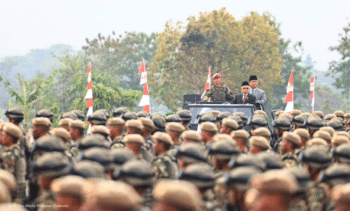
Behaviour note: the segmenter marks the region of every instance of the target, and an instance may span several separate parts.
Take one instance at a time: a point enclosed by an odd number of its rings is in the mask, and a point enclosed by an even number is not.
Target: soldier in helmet
[[[270,149],[270,146],[267,139],[261,136],[252,136],[249,141],[250,141],[250,145],[251,145],[249,150],[250,154],[257,155],[255,154],[259,154],[259,153]]]
[[[299,155],[299,152],[305,148],[306,144],[310,137],[309,133],[306,129],[302,128],[300,128],[295,130],[292,132],[298,135],[299,135],[300,139],[301,143],[300,141],[300,145],[299,147],[296,151],[296,155]]]
[[[197,163],[203,162],[207,162],[208,153],[207,149],[203,145],[196,143],[189,143],[185,145],[182,145],[178,148],[174,150],[174,155],[178,160],[178,169],[182,169],[192,164]]]
[[[72,143],[70,150],[72,153],[75,158],[78,154],[78,147],[82,139],[84,138],[85,124],[83,121],[79,120],[73,120],[69,125],[70,129],[69,132],[71,137]]]
[[[142,136],[137,134],[129,134],[131,135],[126,135],[123,139],[124,144],[125,142],[125,147],[129,149],[134,152],[134,153],[138,158],[139,159],[144,159],[142,156],[142,149],[141,149],[145,144],[145,142]]]
[[[233,92],[225,85],[224,86],[221,82],[221,74],[219,73],[215,73],[212,78],[214,82],[214,85],[211,86],[207,89],[205,94],[203,98],[203,101],[209,101],[215,102],[232,101],[234,98]]]
[[[123,136],[123,132],[124,124],[125,124],[124,120],[118,117],[114,117],[116,118],[109,119],[107,122],[108,127],[109,125],[109,131],[110,131],[109,135],[112,140],[111,146],[112,150],[114,148],[122,148],[126,145],[122,142]]]
[[[297,157],[295,152],[299,147],[301,142],[300,139],[299,135],[296,134],[291,132],[284,132],[282,137],[281,146],[281,153],[284,167],[293,167],[298,165]]]
[[[191,113],[187,110],[184,109],[180,110],[175,114],[179,115],[182,121],[182,123],[185,128],[185,130],[189,130],[190,128],[189,129],[188,125],[190,122],[192,118]]]
[[[249,135],[247,131],[243,130],[239,130],[231,132],[231,136],[236,143],[238,148],[241,153],[247,153],[248,151],[247,144],[249,137]]]
[[[113,117],[120,117],[127,112],[129,112],[129,110],[125,107],[120,107],[116,109],[115,110],[113,113]]]
[[[79,160],[87,160],[96,162],[100,164],[104,167],[104,172],[107,177],[107,178],[111,179],[113,175],[114,166],[115,166],[113,162],[113,157],[111,153],[110,149],[98,148],[91,148],[81,152],[81,154],[79,156]]]
[[[63,118],[65,119],[60,119],[59,122],[59,127],[62,128],[63,128],[69,132],[69,123],[74,120],[70,119],[71,118]]]
[[[211,122],[205,122],[200,124],[201,133],[200,135],[203,142],[207,145],[212,139],[216,134],[218,132],[218,128],[216,124]]]
[[[100,164],[98,162],[86,160],[82,160],[82,161],[75,162],[69,174],[79,176],[85,178],[99,178],[104,179],[106,178],[105,171],[104,167]]]
[[[12,108],[11,108],[6,111],[5,114],[8,119],[8,122],[10,122],[14,124],[19,127],[21,126],[19,124],[23,121],[24,115],[22,110],[16,107]],[[25,131],[22,130],[23,135],[19,143],[20,143],[20,146],[25,153],[27,152],[29,148],[28,146],[27,139],[25,135]]]
[[[274,134],[270,144],[271,144],[272,148],[277,152],[280,153],[280,143],[282,140],[283,133],[290,130],[291,128],[291,122],[286,118],[279,117],[279,118],[274,121],[273,124],[274,129]]]
[[[220,131],[221,134],[225,134],[230,135],[232,131],[238,130],[239,128],[238,123],[234,120],[232,119],[226,118],[224,119],[223,120],[222,127]]]
[[[88,120],[91,124],[92,126],[95,125],[106,125],[107,119],[106,112],[101,110],[97,110],[99,111],[96,111],[92,114],[89,116],[88,115]]]
[[[349,164],[350,166],[350,144],[343,144],[335,148],[335,150],[333,152],[334,162],[336,163],[345,164]]]
[[[54,116],[52,112],[50,110],[46,109],[41,109],[43,110],[39,110],[35,115],[35,118],[41,117],[48,118],[52,124],[53,121],[53,118]]]
[[[228,163],[232,157],[237,155],[239,154],[239,150],[236,144],[229,135],[218,135],[221,136],[221,137],[211,145],[210,145],[209,149],[209,153],[211,161],[211,162],[216,170],[221,172],[228,171],[229,169]]]
[[[171,138],[167,133],[157,132],[154,135],[154,151],[157,156],[155,160],[152,163],[157,177],[160,178],[165,178],[174,179],[176,175],[177,169],[176,160],[174,156],[170,153],[170,150],[173,144],[173,142]]]
[[[307,119],[306,117],[301,115],[298,115],[292,118],[292,122],[291,122],[293,126],[293,130],[295,130],[299,128],[305,128],[305,126]]]
[[[155,127],[153,121],[151,119],[142,117],[138,119],[142,122],[143,126],[144,126],[142,131],[142,135],[146,143],[146,148],[153,157],[155,155],[154,152],[153,148],[154,142],[153,138],[151,134],[152,134]]]
[[[327,123],[334,118],[338,117],[334,114],[329,114],[325,116],[325,119],[326,123]]]
[[[49,134],[49,130],[51,125],[51,123],[49,119],[44,117],[39,117],[32,119],[33,129],[32,127],[33,136],[34,140],[35,140],[41,137]]]
[[[220,115],[219,113],[216,119],[216,123],[219,129],[221,129],[222,125],[222,121],[224,118],[228,118],[230,115],[230,113],[228,112],[220,112]]]
[[[181,144],[180,137],[183,132],[184,130],[185,132],[185,127],[179,123],[173,122],[166,124],[166,133],[168,133],[172,139],[174,146],[179,146]]]

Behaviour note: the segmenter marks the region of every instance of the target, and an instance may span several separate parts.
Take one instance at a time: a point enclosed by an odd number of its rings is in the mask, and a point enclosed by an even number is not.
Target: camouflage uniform
[[[42,193],[42,195],[35,200],[34,203],[37,207],[33,210],[42,211],[55,211],[58,209],[55,207],[55,203],[56,201],[54,193],[53,193],[50,191],[46,191]]]
[[[232,91],[225,85],[222,84],[218,86],[213,85],[209,87],[206,91],[205,95],[203,98],[203,100],[220,101],[231,101],[234,99],[234,95]]]
[[[321,185],[322,184],[316,183],[309,189],[309,190],[306,194],[307,200],[311,211],[320,211],[325,210],[325,209],[328,205],[328,201],[326,188]]]
[[[285,154],[281,157],[283,162],[283,166],[286,167],[293,167],[298,165],[297,157],[296,154],[292,153],[287,153]]]
[[[24,155],[19,145],[15,144],[8,148],[5,147],[3,154],[2,152],[3,161],[1,164],[1,168],[10,172],[15,176],[17,184],[17,189],[16,198],[23,199],[24,199],[25,195],[25,185],[26,167],[26,163]]]
[[[174,156],[173,157],[171,152],[174,150],[169,150],[169,151],[163,154],[158,156],[153,162],[153,167],[156,174],[157,178],[166,178],[175,179],[176,174],[177,170],[176,160]]]
[[[111,149],[119,148],[123,148],[125,147],[125,143],[123,141],[123,137],[121,136],[119,136],[113,140],[111,144]]]

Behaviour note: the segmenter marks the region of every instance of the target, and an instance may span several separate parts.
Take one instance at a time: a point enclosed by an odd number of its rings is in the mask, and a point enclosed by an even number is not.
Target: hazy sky
[[[110,34],[113,30],[118,34],[128,31],[144,32],[149,33],[162,31],[167,20],[171,19],[175,21],[185,21],[188,16],[197,14],[201,11],[209,11],[225,7],[236,19],[240,19],[251,11],[256,11],[260,13],[267,11],[274,15],[281,26],[282,37],[290,39],[295,42],[302,41],[305,51],[305,57],[308,53],[316,63],[315,67],[319,70],[327,70],[329,61],[339,59],[338,54],[328,50],[329,46],[336,45],[339,39],[338,34],[342,32],[342,28],[350,21],[350,0],[332,0],[327,1],[317,0],[258,0],[254,1],[220,0],[165,0],[91,1],[8,1],[0,0],[0,18],[1,34],[0,57],[27,54],[30,49],[41,48],[47,48],[52,45],[61,43],[71,45],[78,50],[85,44],[85,38],[95,38],[100,31],[104,35]]]

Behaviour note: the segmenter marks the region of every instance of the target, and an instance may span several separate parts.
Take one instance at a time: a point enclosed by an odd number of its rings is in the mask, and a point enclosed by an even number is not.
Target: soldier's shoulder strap
[[[12,154],[15,155],[16,158],[19,158],[24,156],[23,150],[21,150],[19,146],[14,146],[12,149]]]

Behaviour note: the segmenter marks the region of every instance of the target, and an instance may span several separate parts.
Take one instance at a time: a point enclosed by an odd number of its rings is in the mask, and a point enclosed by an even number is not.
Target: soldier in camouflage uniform
[[[110,131],[109,135],[112,140],[111,147],[111,149],[116,148],[123,148],[125,147],[125,143],[123,143],[123,132],[124,124],[125,124],[124,120],[118,117],[114,117],[116,118],[109,119],[107,122],[108,127],[109,125],[109,131]]]
[[[112,115],[114,116],[112,117],[120,117],[127,112],[129,112],[129,110],[125,107],[120,107],[116,109],[115,110]]]
[[[298,149],[296,150],[295,154],[298,155],[299,155],[300,151],[304,150],[305,147],[308,140],[309,140],[310,136],[308,130],[307,130],[303,128],[300,128],[295,130],[292,132],[298,135],[299,135],[300,139],[300,145]]]
[[[179,115],[182,121],[182,125],[185,127],[185,130],[190,130],[190,127],[189,129],[188,125],[192,118],[191,114],[188,110],[184,109],[177,111],[177,113],[175,114]]]
[[[313,137],[313,134],[320,129],[320,128],[324,126],[324,124],[322,120],[319,116],[311,116],[307,119],[306,128],[308,131],[310,135],[310,137]]]
[[[151,119],[142,117],[138,119],[142,122],[143,126],[142,135],[146,143],[146,149],[153,157],[154,160],[155,155],[153,147],[154,143],[154,142],[153,138],[151,134],[152,134],[155,127],[153,122]]]
[[[66,119],[60,119],[59,122],[59,127],[64,129],[68,131],[66,132],[69,132],[69,124],[72,120],[73,122],[73,120],[69,118],[64,118]]]
[[[343,144],[339,146],[333,151],[333,155],[334,161],[335,163],[344,164],[349,164],[350,166],[350,156],[349,158],[350,150],[350,144]]]
[[[203,142],[206,146],[209,143],[216,134],[218,132],[218,128],[216,124],[211,122],[204,122],[200,124],[201,133],[200,135]]]
[[[134,153],[138,159],[144,159],[142,153],[142,149],[140,148],[144,147],[145,143],[145,142],[142,136],[137,134],[129,134],[131,135],[126,135],[123,139],[124,144],[125,142],[125,147],[130,150],[134,152]]]
[[[175,179],[176,174],[177,170],[176,160],[174,156],[171,154],[171,150],[170,150],[173,145],[173,142],[171,138],[168,134],[160,132],[156,132],[154,135],[155,142],[154,143],[154,151],[157,156],[155,160],[152,162],[155,173],[158,178],[164,178]]]
[[[297,150],[301,143],[299,135],[296,134],[291,132],[284,132],[282,137],[281,146],[281,152],[282,156],[281,156],[283,163],[284,166],[287,167],[293,167],[298,165],[297,155],[295,154],[296,148]]]
[[[292,129],[293,131],[299,128],[305,128],[305,126],[307,119],[305,116],[301,115],[298,115],[292,118],[292,127],[293,127]]]
[[[70,147],[70,150],[74,158],[75,157],[78,155],[79,150],[78,150],[80,142],[84,138],[85,124],[83,121],[79,120],[74,120],[70,122],[69,127],[70,127],[70,131],[69,132],[71,137],[72,143]]]
[[[166,124],[166,133],[168,133],[172,139],[174,146],[180,146],[181,144],[180,137],[183,132],[184,130],[185,132],[185,127],[179,123],[175,122],[171,122]]]
[[[239,148],[240,153],[248,153],[247,143],[248,141],[249,135],[247,131],[243,130],[239,130],[231,132],[231,136],[236,143],[238,148]]]
[[[90,148],[80,153],[78,161],[79,160],[87,160],[96,162],[100,164],[104,167],[104,172],[108,179],[111,179],[113,175],[113,171],[115,166],[113,162],[113,157],[111,153],[110,149],[98,148]]]
[[[271,143],[270,142],[272,149],[278,153],[281,153],[280,148],[281,147],[280,144],[282,140],[283,133],[290,130],[291,128],[291,123],[288,118],[283,118],[281,115],[279,118],[274,121],[272,125],[274,129],[274,132],[272,136]]]
[[[8,171],[12,173],[16,179],[17,185],[16,202],[20,203],[24,200],[25,196],[25,185],[26,165],[25,158],[24,154],[19,145],[19,141],[23,134],[20,128],[12,123],[4,123],[1,138],[1,142],[4,147],[4,151],[2,155],[3,160],[1,164],[1,168]]]
[[[231,101],[234,99],[234,95],[232,91],[225,85],[221,84],[221,74],[217,73],[215,74],[214,74],[212,78],[214,82],[214,85],[211,86],[207,89],[203,98],[203,101],[209,101],[216,102]]]
[[[238,130],[239,128],[239,127],[238,123],[234,120],[232,119],[226,118],[224,119],[223,119],[222,123],[222,127],[220,131],[221,134],[225,134],[230,135],[232,131]]]
[[[270,147],[269,143],[267,139],[261,136],[253,136],[249,139],[250,145],[249,153],[255,155],[268,150],[270,149]]]
[[[208,162],[208,151],[204,145],[197,143],[187,143],[189,144],[182,145],[174,150],[174,155],[178,160],[178,167],[179,169],[183,169],[192,164],[197,163],[204,162]]]
[[[321,170],[329,166],[332,162],[332,158],[328,152],[328,148],[320,146],[315,146],[306,149],[300,153],[298,159],[302,164],[308,171],[311,176],[311,178],[314,183],[309,189],[306,195],[309,206],[311,211],[325,210],[328,205],[329,200],[327,196],[327,188],[321,184],[317,182]]]

